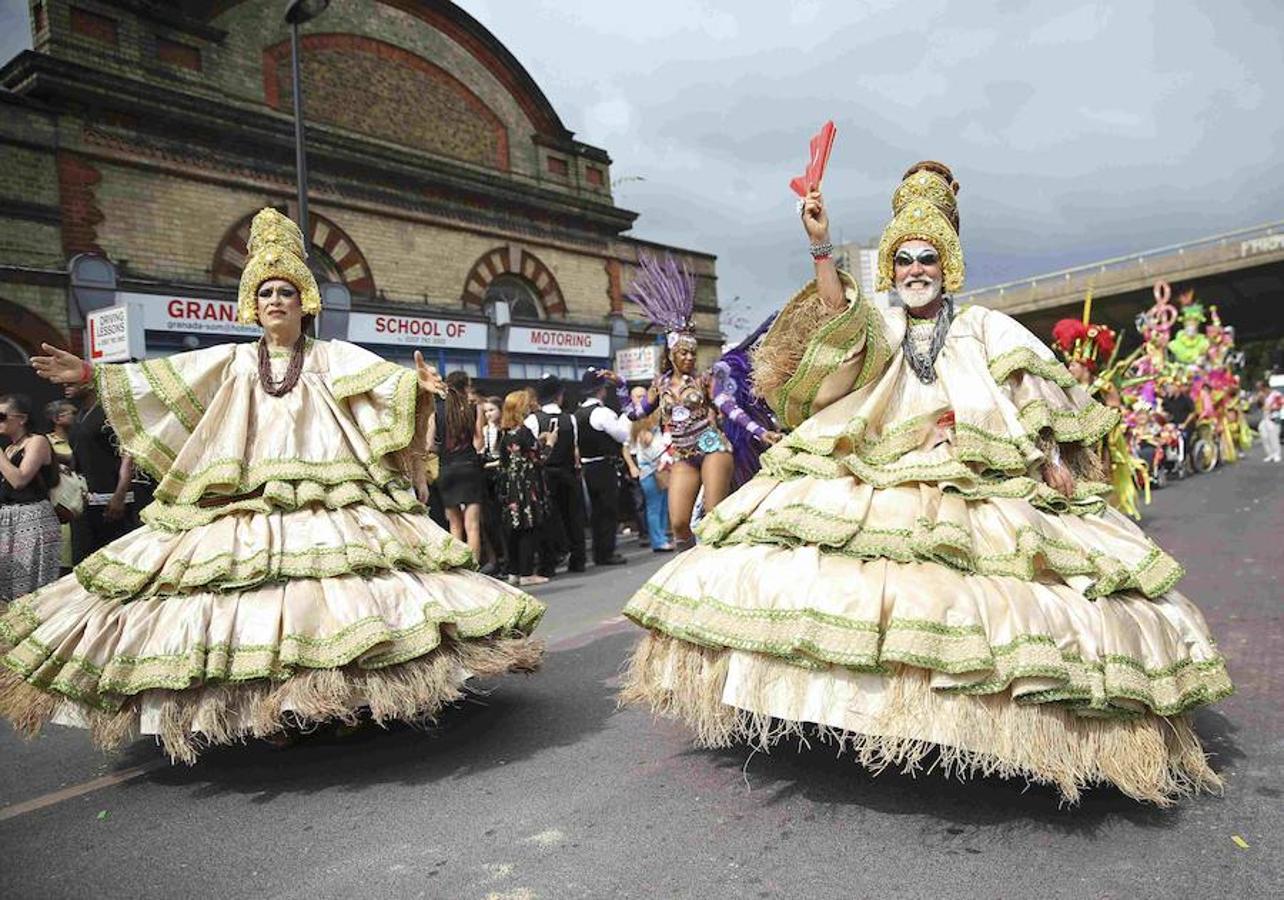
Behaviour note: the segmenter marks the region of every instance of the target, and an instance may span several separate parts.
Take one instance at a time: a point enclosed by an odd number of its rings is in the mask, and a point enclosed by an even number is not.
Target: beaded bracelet
[[[834,248],[831,242],[828,241],[820,244],[814,244],[809,247],[810,254],[814,260],[818,262],[822,260],[830,258]]]

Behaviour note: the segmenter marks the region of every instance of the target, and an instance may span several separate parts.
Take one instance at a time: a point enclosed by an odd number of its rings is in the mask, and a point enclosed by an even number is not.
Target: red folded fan
[[[790,187],[798,196],[804,197],[811,186],[819,187],[825,171],[836,133],[836,129],[832,120],[826,122],[819,131],[810,141],[810,158],[804,174],[801,178],[795,178],[790,181]]]

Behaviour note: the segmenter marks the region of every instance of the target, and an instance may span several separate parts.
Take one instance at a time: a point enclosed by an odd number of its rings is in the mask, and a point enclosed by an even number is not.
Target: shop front
[[[506,346],[509,379],[515,381],[535,381],[547,374],[555,374],[567,381],[577,381],[589,367],[609,368],[611,364],[611,335],[606,332],[545,327],[541,325],[515,325],[509,325]]]
[[[412,364],[414,351],[421,351],[426,361],[443,373],[461,369],[474,378],[489,376],[487,351],[489,323],[485,320],[454,317],[405,315],[397,313],[354,311],[348,315],[348,340],[365,347],[392,361],[407,365]]]

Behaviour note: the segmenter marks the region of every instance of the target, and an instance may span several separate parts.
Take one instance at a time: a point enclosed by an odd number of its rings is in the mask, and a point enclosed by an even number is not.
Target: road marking
[[[22,802],[0,807],[0,822],[31,813],[109,787],[128,781],[170,764],[167,759],[162,758],[152,762],[111,773],[82,783],[69,786]],[[548,649],[555,652],[579,649],[609,635],[627,630],[632,625],[622,614],[601,621],[587,630],[549,642]]]
[[[170,765],[167,759],[161,759],[146,764],[121,770],[83,783],[70,786],[32,799],[0,808],[0,822],[45,808],[95,791],[131,780],[155,769]]]

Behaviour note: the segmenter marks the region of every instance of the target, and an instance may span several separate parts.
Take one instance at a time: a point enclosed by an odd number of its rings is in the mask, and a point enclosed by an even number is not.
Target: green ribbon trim
[[[430,572],[476,567],[468,548],[447,535],[436,545],[409,545],[397,539],[384,540],[377,549],[365,544],[347,544],[315,547],[305,551],[285,553],[266,549],[246,557],[225,551],[200,560],[171,559],[158,571],[138,569],[112,556],[110,546],[92,555],[74,569],[78,580],[86,590],[101,597],[123,602],[199,590],[225,592],[248,590],[270,581],[331,578],[347,574],[365,574],[396,569]]]
[[[378,616],[364,618],[325,638],[301,634],[284,635],[277,643],[254,645],[219,644],[194,646],[172,654],[141,657],[119,654],[101,666],[78,654],[60,655],[30,633],[30,613],[18,614],[11,610],[2,620],[10,632],[20,634],[20,640],[0,661],[35,687],[106,711],[118,710],[127,697],[152,689],[180,690],[221,682],[236,683],[260,679],[285,680],[301,669],[338,668],[355,662],[364,669],[379,669],[423,656],[440,646],[444,628],[457,640],[530,634],[544,614],[544,605],[528,595],[503,593],[486,606],[460,613],[432,601],[422,604],[423,622],[396,630]],[[166,602],[186,602],[180,596]]]
[[[810,341],[797,370],[768,401],[788,427],[796,427],[811,416],[813,403],[825,377],[860,343],[865,343],[864,360],[853,390],[859,389],[873,379],[886,364],[891,354],[883,329],[882,315],[863,297],[858,284],[846,273],[840,272],[839,276],[851,301],[848,307],[824,324]],[[789,302],[796,303],[810,301],[816,294],[815,284],[808,284]]]
[[[1158,597],[1172,589],[1185,572],[1177,561],[1150,542],[1143,561],[1131,568],[1106,554],[1048,536],[1029,525],[1016,528],[1016,549],[998,554],[978,552],[968,531],[958,523],[917,519],[913,528],[881,528],[804,503],[794,503],[751,518],[746,515],[732,520],[719,507],[712,511],[698,529],[701,541],[711,546],[770,545],[792,548],[813,546],[826,553],[864,560],[887,558],[901,563],[920,562],[939,563],[969,575],[1006,576],[1033,582],[1048,570],[1064,578],[1082,576],[1095,579],[1083,595],[1091,600],[1125,590],[1136,590],[1149,597]]]
[[[1053,359],[1045,359],[1028,347],[1018,347],[1000,354],[989,362],[989,369],[991,376],[997,384],[1002,385],[1012,373],[1020,369],[1050,381],[1065,389],[1080,386],[1063,364]]]
[[[179,504],[156,501],[145,508],[141,514],[142,521],[156,528],[168,531],[187,531],[228,515],[243,513],[266,514],[279,511],[290,512],[312,506],[322,506],[332,510],[356,505],[373,507],[383,512],[422,512],[426,509],[398,479],[398,483],[390,483],[381,488],[364,481],[347,481],[332,485],[311,481],[267,481],[261,495],[214,506]]]
[[[160,483],[177,457],[177,451],[163,443],[147,431],[142,422],[124,364],[101,364],[94,367],[95,388],[106,415],[119,440],[122,451],[132,457],[135,463]]]
[[[990,676],[944,689],[947,693],[994,694],[1009,690],[1022,677],[1040,677],[1062,681],[1056,689],[1019,694],[1018,702],[1058,702],[1086,715],[1133,716],[1138,712],[1129,702],[1142,704],[1156,715],[1171,716],[1227,696],[1233,691],[1222,656],[1200,662],[1188,657],[1161,668],[1149,668],[1140,659],[1114,654],[1096,660],[1060,651],[1053,635],[1032,633],[1021,635],[1006,643],[991,645],[981,625],[951,626],[936,621],[892,618],[884,628],[878,621],[846,618],[807,609],[746,609],[709,597],[691,598],[647,582],[623,612],[637,624],[698,646],[762,653],[811,670],[837,665],[857,671],[885,674],[896,663],[957,675],[975,673]]]

